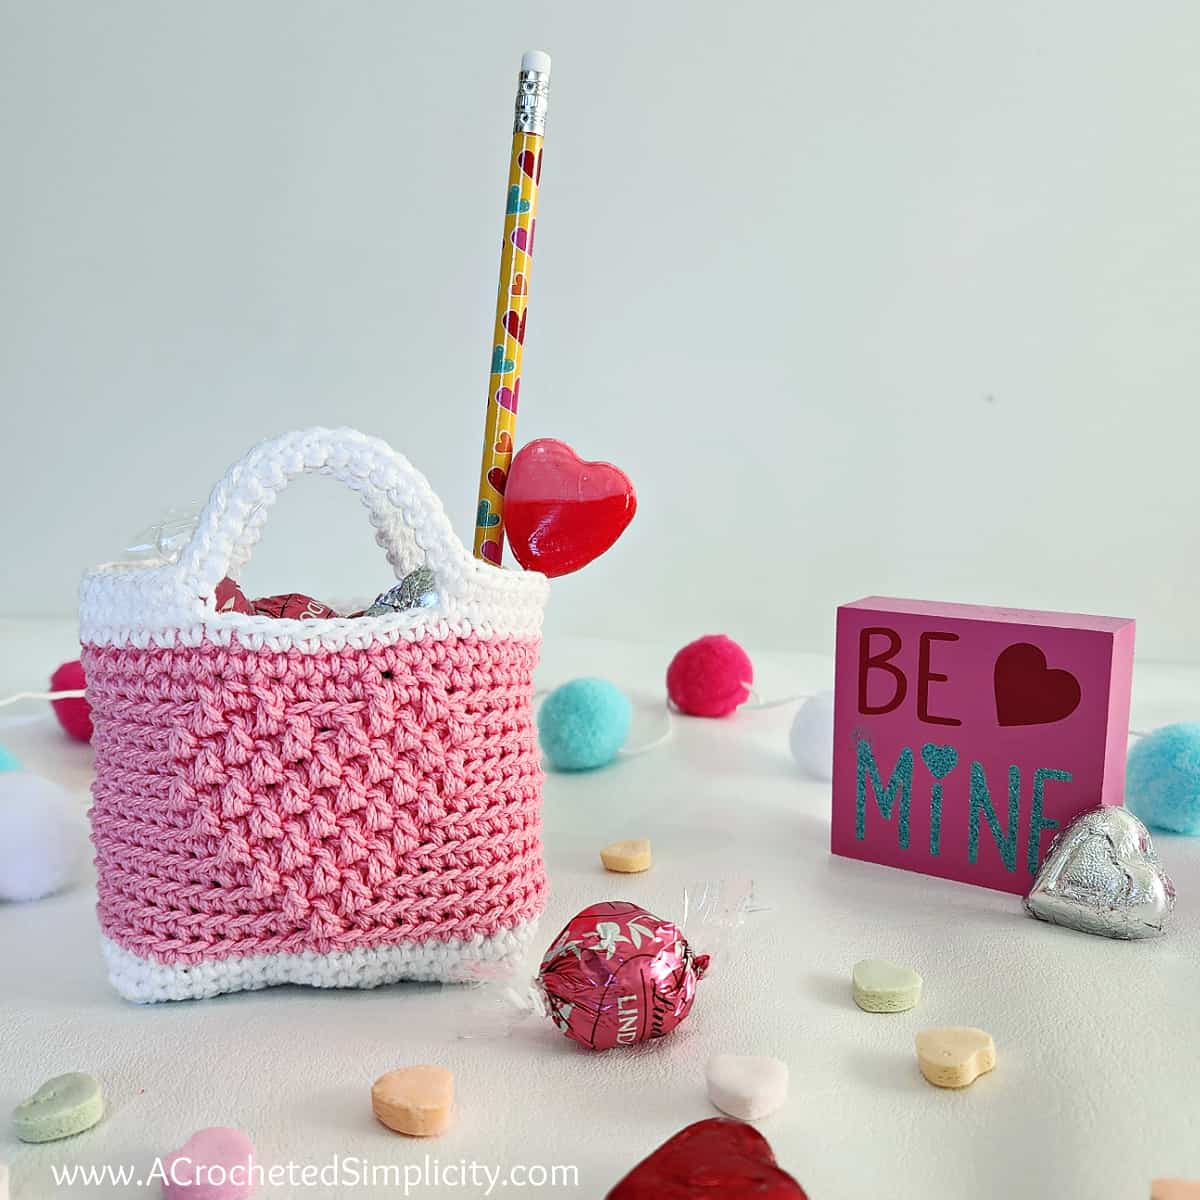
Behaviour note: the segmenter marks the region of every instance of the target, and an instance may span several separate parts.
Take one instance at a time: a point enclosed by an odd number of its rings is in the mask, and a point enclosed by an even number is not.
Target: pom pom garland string
[[[658,736],[639,746],[629,748],[623,747],[618,750],[618,757],[624,759],[635,758],[654,750],[660,747],[670,740],[673,735],[673,723],[669,705],[666,710],[666,726]]]
[[[833,729],[833,692],[828,690],[798,693],[774,699],[764,699],[753,686],[753,665],[743,648],[726,635],[707,635],[684,646],[672,659],[667,670],[666,727],[662,734],[640,746],[626,747],[618,729],[592,728],[586,711],[565,714],[569,719],[568,741],[573,743],[556,756],[547,741],[560,736],[561,731],[542,732],[542,743],[552,766],[562,770],[588,770],[609,764],[619,758],[634,758],[660,747],[673,736],[675,715],[705,718],[727,717],[739,709],[763,711],[799,704],[789,732],[789,747],[797,767],[810,778],[825,781],[832,779]],[[631,707],[625,697],[612,685],[599,680],[575,682],[606,689],[615,712],[602,715],[607,721],[619,708],[626,735]],[[1194,804],[1196,832],[1200,834],[1200,779],[1198,775]],[[1143,731],[1130,728],[1131,737],[1145,737]],[[1200,757],[1200,732],[1196,753]]]
[[[0,709],[23,702],[31,701],[52,702],[70,700],[82,700],[85,695],[84,689],[60,690],[59,691],[41,692],[28,691],[15,693],[9,696],[0,698]],[[43,712],[33,714],[0,716],[0,728],[11,728],[43,720],[47,714]]]
[[[50,678],[50,691],[22,691],[0,699],[0,708],[31,700],[49,702],[62,729],[72,738],[79,741],[90,742],[93,731],[90,706],[86,698],[84,671],[80,660],[71,660],[60,665]],[[40,717],[0,718],[0,725],[9,727],[28,723]]]
[[[764,711],[789,705],[807,700],[818,694],[809,692],[796,694],[764,702],[756,690],[750,687],[749,692],[752,702],[742,705],[741,710],[746,711]]]
[[[86,694],[84,689],[73,689],[49,692],[39,692],[29,691],[15,693],[7,697],[0,698],[0,708],[12,705],[22,701],[36,700],[43,701],[83,698]]]

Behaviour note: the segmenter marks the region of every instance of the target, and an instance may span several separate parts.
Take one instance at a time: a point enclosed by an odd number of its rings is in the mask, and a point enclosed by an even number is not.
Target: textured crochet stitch
[[[84,579],[82,658],[95,728],[96,776],[91,814],[98,872],[99,915],[113,984],[132,1000],[176,999],[292,981],[331,986],[368,986],[401,978],[466,979],[479,962],[509,960],[522,951],[544,906],[546,887],[540,844],[541,767],[531,709],[545,581],[476,563],[456,538],[423,478],[383,444],[350,431],[308,430],[258,447],[217,486],[192,541],[205,549],[176,563],[101,568]],[[433,566],[443,590],[442,608],[372,618],[293,621],[214,612],[210,594],[217,577],[245,561],[263,512],[290,478],[306,470],[334,474],[361,491],[398,575],[419,559]]]

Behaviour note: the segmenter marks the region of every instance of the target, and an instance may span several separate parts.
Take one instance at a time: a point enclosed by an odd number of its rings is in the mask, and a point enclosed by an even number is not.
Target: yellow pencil
[[[528,51],[522,58],[516,103],[494,333],[492,345],[484,440],[476,512],[474,556],[499,565],[502,559],[504,494],[513,453],[540,175],[544,129],[549,95],[550,56],[542,51]]]

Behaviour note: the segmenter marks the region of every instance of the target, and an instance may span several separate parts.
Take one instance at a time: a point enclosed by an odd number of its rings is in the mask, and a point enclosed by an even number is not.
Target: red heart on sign
[[[506,533],[515,557],[522,566],[555,577],[577,571],[612,546],[636,514],[636,497],[632,482],[620,469],[609,463],[582,461],[570,446],[556,439],[544,438],[530,442],[516,454],[509,470],[505,509]]]
[[[1064,719],[1074,712],[1081,700],[1080,682],[1067,670],[1048,668],[1045,654],[1035,644],[1017,643],[1006,648],[997,658],[994,669],[994,688],[998,724],[1003,727],[1053,723]]]
[[[748,1123],[726,1118],[713,1118],[694,1123],[673,1136],[639,1164],[607,1194],[606,1200],[691,1200],[707,1195],[722,1200],[807,1200],[807,1195],[793,1177],[779,1168],[768,1141]]]

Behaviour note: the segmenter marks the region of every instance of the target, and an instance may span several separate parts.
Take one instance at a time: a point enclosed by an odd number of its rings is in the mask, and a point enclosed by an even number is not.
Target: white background
[[[515,74],[522,49],[544,45],[555,61],[518,438],[554,435],[624,466],[637,482],[642,510],[618,550],[555,588],[548,631],[685,638],[720,628],[755,646],[829,650],[835,604],[874,592],[1137,616],[1140,657],[1195,660],[1197,385],[1200,367],[1200,8],[1193,3],[1058,2],[525,4],[0,2],[0,500],[7,560],[0,615],[70,614],[81,569],[115,555],[166,506],[201,501],[223,468],[258,438],[309,423],[347,423],[387,438],[427,472],[465,537],[474,508]],[[252,594],[296,589],[331,599],[379,591],[389,580],[356,504],[324,481],[303,483],[283,501],[246,581]]]
[[[540,685],[600,670],[635,692],[646,740],[669,652],[692,635],[723,628],[751,646],[765,697],[825,687],[831,679],[829,652],[835,604],[871,592],[1135,615],[1140,623],[1134,725],[1196,717],[1196,674],[1146,666],[1149,658],[1199,661],[1195,471],[1200,342],[1200,6],[1167,2],[526,4],[0,2],[0,507],[6,558],[0,616],[61,615],[61,622],[0,626],[0,694],[42,684],[42,669],[72,655],[74,588],[84,566],[114,556],[167,506],[197,501],[254,440],[298,425],[347,423],[387,438],[427,472],[465,537],[474,507],[515,74],[522,49],[543,45],[555,59],[519,436],[557,435],[635,478],[642,511],[613,553],[553,588]],[[786,752],[787,708],[717,723],[681,722],[669,746],[594,776],[547,780],[548,939],[578,907],[612,891],[595,851],[613,837],[651,835],[657,866],[622,889],[667,916],[697,874],[753,873],[766,906],[677,1035],[627,1056],[584,1056],[544,1025],[487,1047],[450,1038],[451,1001],[418,987],[339,996],[292,990],[143,1012],[120,1001],[104,983],[88,885],[31,907],[0,906],[0,961],[20,964],[0,1022],[1,1112],[56,1070],[92,1069],[106,1080],[111,1112],[92,1135],[40,1150],[0,1137],[19,1200],[42,1196],[49,1162],[149,1162],[200,1125],[240,1124],[272,1162],[350,1153],[403,1162],[427,1152],[380,1130],[366,1108],[371,1078],[414,1057],[450,1063],[459,1078],[459,1124],[432,1152],[447,1160],[578,1164],[590,1198],[676,1129],[705,1115],[703,1060],[717,1051],[782,1054],[792,1067],[792,1101],[761,1128],[817,1200],[978,1196],[1145,1198],[1153,1174],[1200,1176],[1195,1104],[1198,841],[1159,839],[1181,895],[1173,933],[1155,944],[1121,946],[1028,922],[1014,898],[831,858],[826,785],[799,781]],[[298,589],[331,599],[379,590],[388,573],[356,502],[325,481],[303,481],[282,501],[245,581],[251,593]],[[934,1091],[915,1072],[913,1031],[940,1023],[982,1024],[997,1036],[1000,1067],[962,1096]],[[849,965],[876,954],[915,964],[927,977],[922,1008],[898,1018],[866,1018],[849,1003]],[[3,732],[25,763],[86,793],[91,757],[45,720]]]

